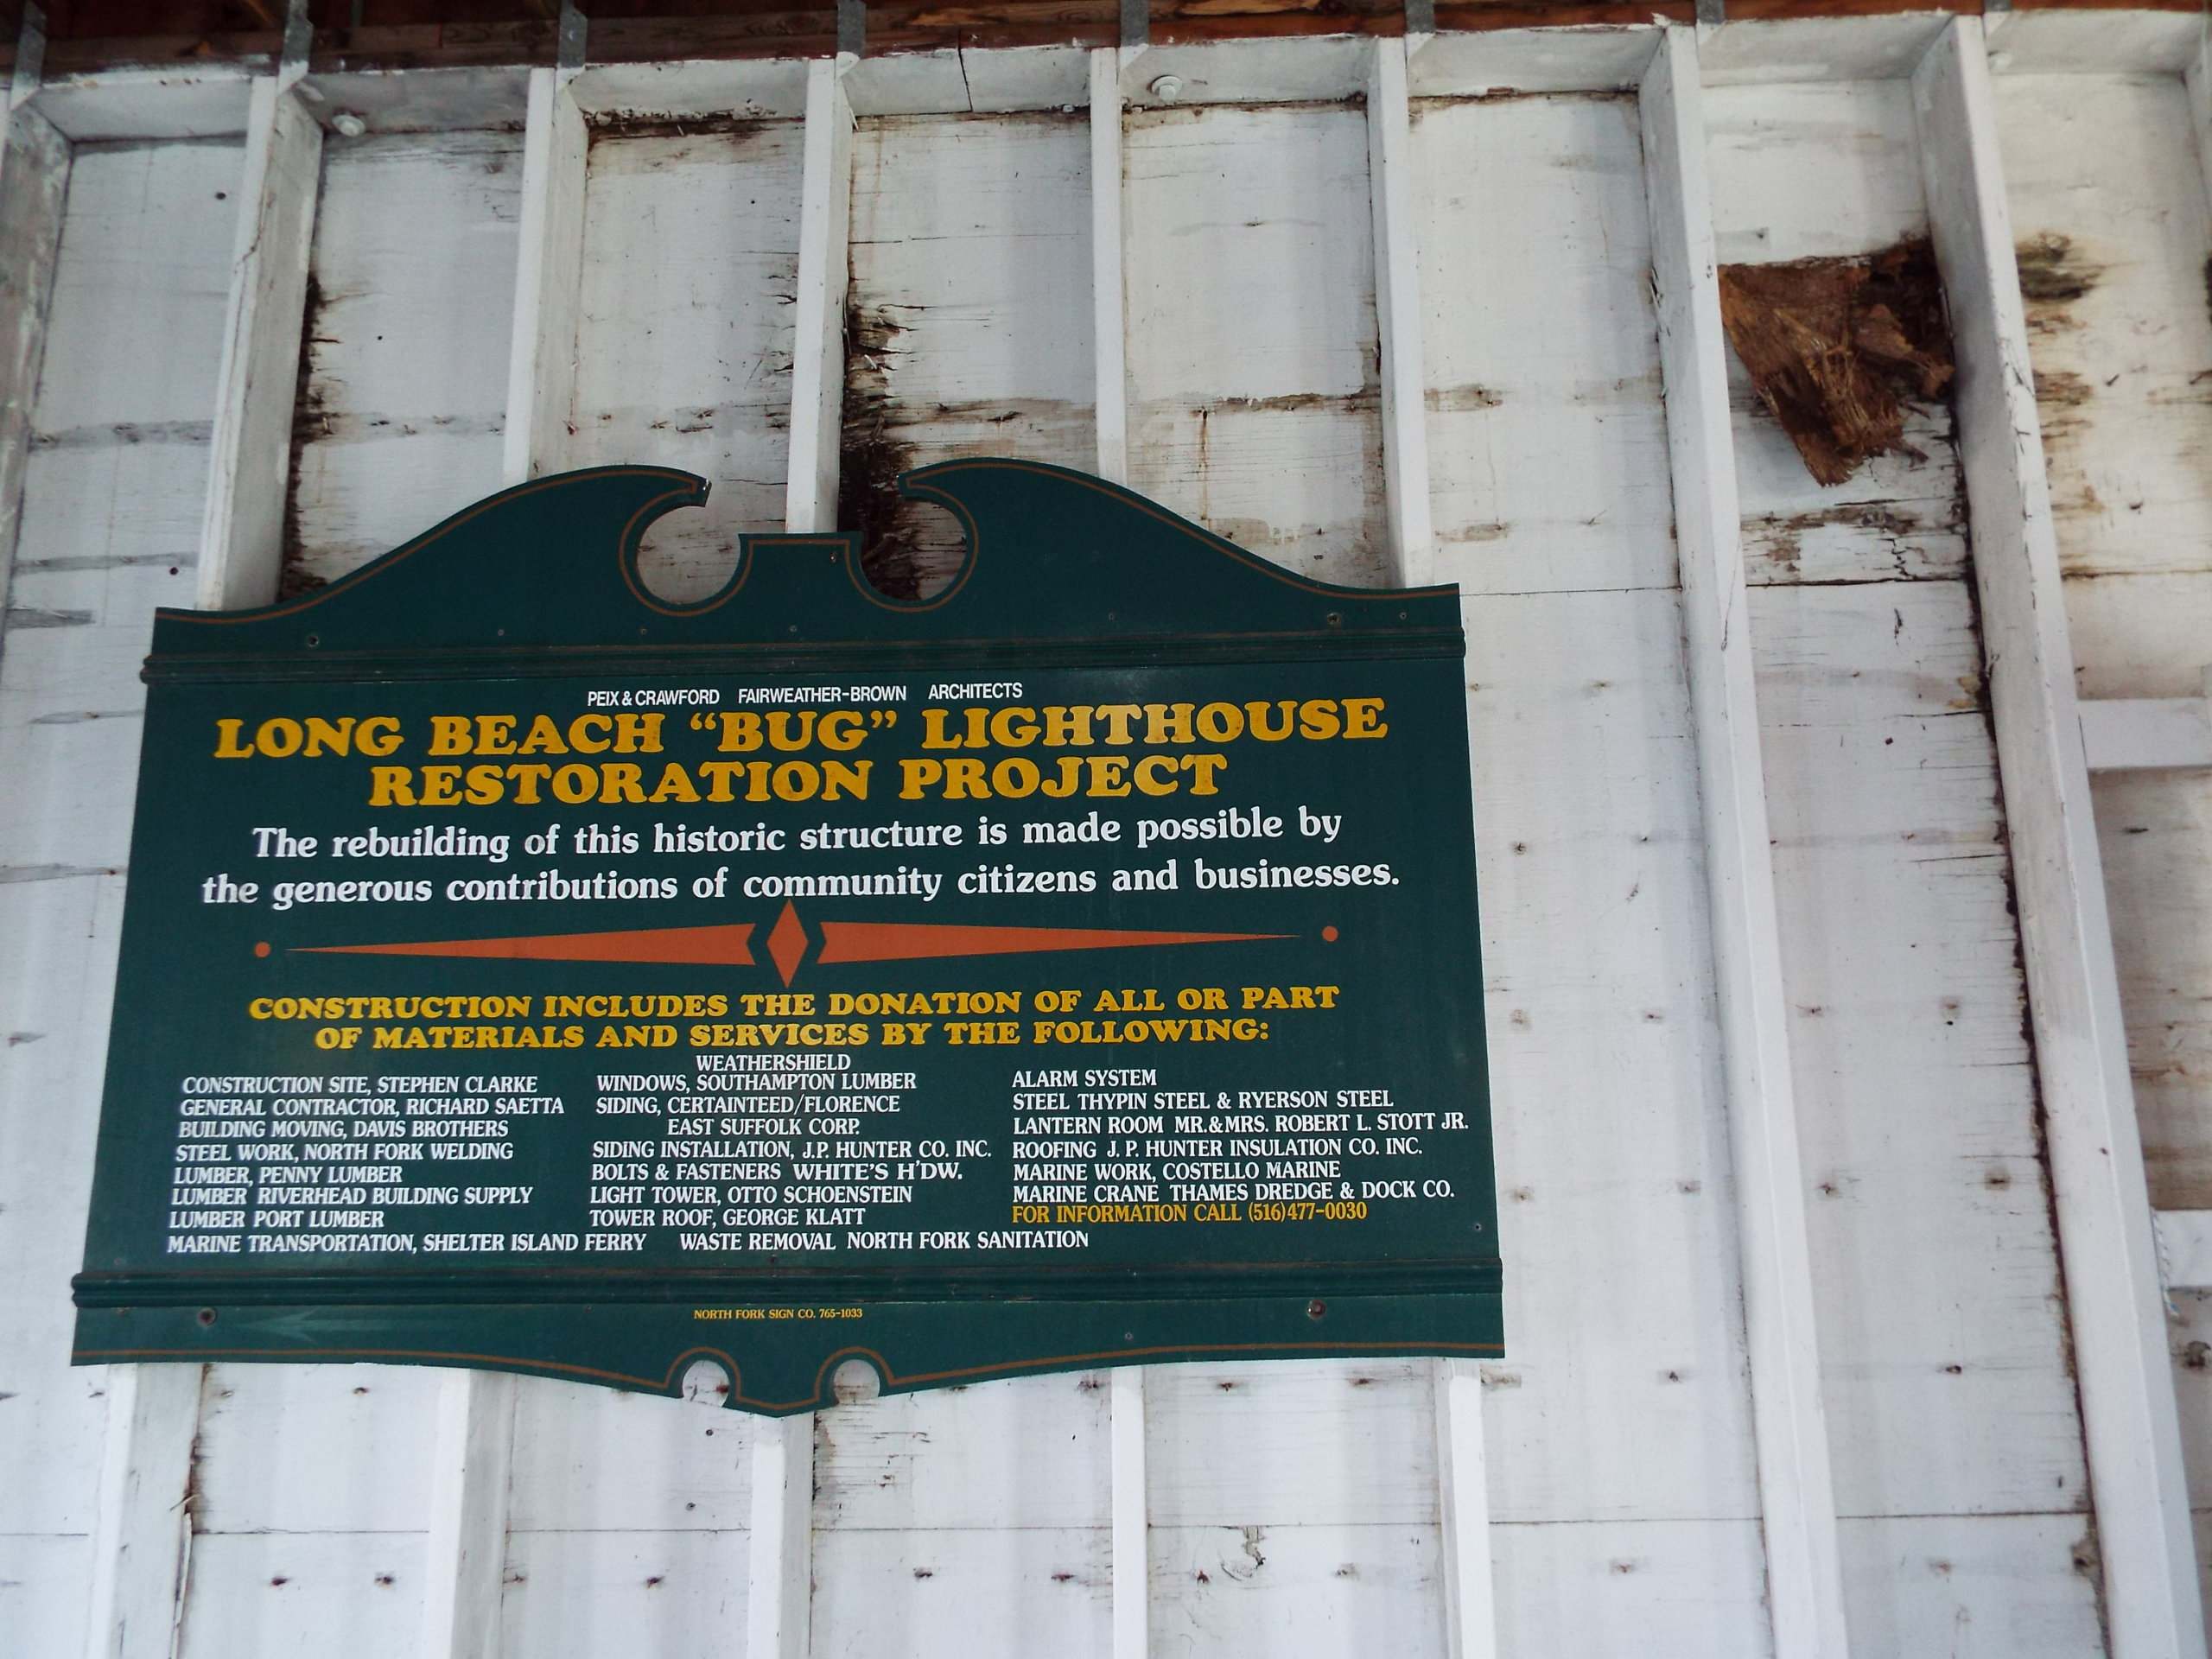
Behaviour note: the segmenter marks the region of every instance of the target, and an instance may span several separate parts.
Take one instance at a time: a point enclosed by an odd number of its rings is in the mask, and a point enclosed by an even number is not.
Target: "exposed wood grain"
[[[1127,379],[1122,100],[1120,86],[1122,53],[1118,48],[1092,52],[1089,65],[1090,183],[1094,418],[1096,438],[1095,467],[1099,475],[1121,484],[1128,480],[1128,419]]]
[[[567,72],[539,69],[531,74],[523,147],[505,398],[502,419],[501,482],[511,486],[567,466],[576,391],[576,369],[585,232],[584,214],[588,140]]]
[[[1394,575],[1404,585],[1423,586],[1433,579],[1431,489],[1426,423],[1415,170],[1408,107],[1406,48],[1402,41],[1377,41],[1367,101],[1370,188],[1372,212],[1382,451],[1389,545]]]
[[[303,398],[294,416],[294,476],[286,533],[287,580],[294,585],[337,577],[407,540],[499,486],[521,157],[510,134],[470,133],[332,139],[327,147],[313,257],[313,310],[306,318]]]
[[[1748,613],[1754,643],[1827,1402],[1843,1535],[1844,1593],[1855,1643],[1863,1622],[1905,1652],[1948,1645],[1955,1612],[1862,1548],[1863,1517],[2044,1513],[2078,1533],[2085,1483],[2039,1160],[2034,1078],[2020,1030],[2022,1000],[1992,735],[1980,700],[1980,653],[1958,535],[1959,461],[1947,410],[1924,407],[1912,416],[1919,461],[1878,464],[1841,489],[1815,486],[1769,413],[1738,382],[1733,414],[1746,537],[1762,556]],[[1922,232],[1929,220],[1912,127],[1897,130],[1901,88],[1885,81],[1713,90],[1715,216],[1765,262],[1840,254],[1839,215],[1866,252]],[[2021,1569],[2020,1594],[2094,1605],[2063,1554]],[[1951,1534],[1967,1546],[1974,1522],[1958,1518]]]
[[[866,118],[855,139],[852,271],[846,334],[853,345],[844,378],[842,525],[868,533],[868,568],[880,582],[887,565],[909,591],[931,595],[953,578],[966,550],[950,513],[897,497],[894,479],[910,467],[968,454],[1012,455],[1088,469],[1099,451],[1095,424],[1088,133],[1082,118],[1054,114]]]
[[[672,596],[694,597],[713,590],[734,567],[736,534],[784,526],[793,307],[798,249],[800,128],[779,120],[697,131],[628,137],[611,127],[594,137],[586,200],[584,271],[579,327],[572,464],[640,461],[681,467],[709,477],[714,488],[704,511],[672,515],[649,535],[644,568]]]
[[[1957,361],[1960,450],[1974,525],[1976,575],[2037,1067],[2084,1433],[2094,1496],[2110,1641],[2117,1658],[2202,1652],[2205,1639],[2156,1258],[2109,921],[2081,735],[2050,497],[2032,401],[2031,369],[1984,47],[1978,20],[1958,19],[1915,74],[1914,90],[1932,232],[1947,288]]]
[[[32,419],[42,357],[68,177],[69,145],[52,124],[32,109],[13,109],[0,148],[0,611],[4,611],[20,516]]]
[[[91,152],[73,164],[52,289],[41,400],[35,412],[10,603],[67,622],[9,630],[0,673],[0,1531],[9,1538],[5,1627],[60,1651],[167,1657],[174,1617],[197,1374],[135,1376],[67,1369],[72,1319],[67,1288],[80,1247],[108,1016],[143,690],[136,677],[153,604],[191,602],[193,550],[206,480],[206,404],[219,359],[239,162],[236,147],[213,145]]]
[[[852,189],[852,110],[841,86],[837,63],[817,61],[809,65],[802,150],[801,201],[791,356],[791,403],[785,528],[795,533],[835,529],[840,478],[840,420],[845,369],[845,305],[850,270],[849,233]]]
[[[1255,553],[1323,579],[1370,586],[1388,572],[1364,122],[1355,108],[1131,109],[1124,122],[1133,483]]]
[[[1555,96],[1487,102],[1426,100],[1415,105],[1414,133],[1421,174],[1423,334],[1437,577],[1484,593],[1673,586],[1675,575],[1660,370],[1648,271],[1650,242],[1636,104],[1614,97]]]
[[[1006,1659],[1033,1652],[1108,1652],[1112,1628],[1109,1387],[1104,1375],[1078,1374],[878,1398],[819,1414],[815,1503],[815,1653],[823,1659],[855,1659],[884,1650]]]
[[[1805,1211],[1805,1167],[1797,1122],[1752,641],[1739,527],[1741,513],[1729,421],[1723,324],[1730,311],[1726,273],[1716,269],[1706,121],[1692,32],[1667,30],[1639,97],[1651,214],[1654,287],[1666,401],[1678,556],[1713,920],[1714,969],[1730,1125],[1770,1609],[1777,1655],[1843,1659],[1848,1649],[1835,1525],[1836,1499],[1819,1353],[1818,1313]]]
[[[230,608],[269,602],[276,595],[281,563],[296,384],[321,168],[322,130],[293,91],[268,76],[253,83],[239,192],[238,235],[232,262],[223,361],[217,380],[207,502],[200,538],[200,598],[203,608]]]

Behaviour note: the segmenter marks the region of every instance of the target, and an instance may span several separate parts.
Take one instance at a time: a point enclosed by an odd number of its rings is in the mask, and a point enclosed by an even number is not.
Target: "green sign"
[[[875,593],[849,535],[747,537],[728,586],[696,606],[663,601],[638,576],[639,538],[660,514],[704,500],[701,480],[642,466],[578,472],[505,491],[312,595],[249,613],[158,614],[95,1192],[78,1301],[77,1360],[391,1361],[501,1369],[668,1391],[702,1358],[728,1371],[734,1404],[775,1414],[825,1404],[834,1369],[864,1358],[893,1391],[1045,1370],[1191,1358],[1500,1352],[1499,1285],[1457,594],[1344,589],[1294,577],[1117,486],[1039,464],[963,460],[919,470],[902,487],[961,520],[970,556],[949,592],[912,605]]]

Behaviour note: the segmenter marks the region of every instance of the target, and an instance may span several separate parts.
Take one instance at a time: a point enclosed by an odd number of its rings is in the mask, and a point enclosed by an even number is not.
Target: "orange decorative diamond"
[[[766,942],[768,952],[787,987],[791,983],[808,947],[808,938],[793,906],[788,899]]]

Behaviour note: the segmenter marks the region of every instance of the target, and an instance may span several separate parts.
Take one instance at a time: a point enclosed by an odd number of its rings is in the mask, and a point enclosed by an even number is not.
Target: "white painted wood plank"
[[[1763,1555],[1758,1521],[1675,1519],[1500,1525],[1495,1530],[1500,1586],[1513,1586],[1501,1599],[1501,1650],[1506,1654],[1560,1656],[1561,1659],[1607,1659],[1624,1654],[1700,1656],[1700,1659],[1764,1659],[1772,1652],[1764,1618],[1757,1615],[1764,1589]]]
[[[1762,587],[1751,594],[1789,988],[1838,1506],[1845,1516],[2081,1513],[2088,1497],[2043,1171],[2005,854],[2005,823],[1987,720],[1975,692],[1981,662],[1970,593],[1961,581]],[[1915,1614],[1903,1583],[1846,1585],[1854,1607],[1896,1597],[1884,1626],[1909,1625]],[[1939,1643],[1942,1628],[1928,1627],[1908,1645]],[[2094,1587],[2068,1572],[2069,1592],[2088,1597]]]
[[[1378,341],[1380,411],[1389,545],[1393,572],[1401,584],[1422,587],[1433,580],[1432,518],[1426,419],[1415,170],[1408,104],[1407,43],[1402,39],[1377,38],[1366,105],[1373,231],[1375,302]]]
[[[588,137],[573,93],[573,79],[560,70],[536,69],[530,75],[518,209],[517,250],[502,436],[501,482],[509,486],[567,467],[575,397],[584,245]]]
[[[2202,1654],[2205,1641],[2148,1200],[2080,728],[2050,496],[2031,394],[2031,371],[1979,21],[1957,19],[1915,75],[1914,88],[1930,214],[1955,333],[1961,454],[1976,531],[1976,564],[2054,1189],[2114,1656]]]
[[[965,550],[957,523],[941,507],[897,504],[892,485],[898,473],[937,461],[980,454],[1012,456],[1089,469],[1096,459],[1089,131],[1082,116],[1053,112],[999,117],[904,117],[862,119],[853,140],[850,283],[846,312],[852,349],[844,366],[842,442],[854,476],[845,480],[841,513],[845,527],[874,529],[874,515],[890,510],[892,530],[920,568],[925,595],[950,582]]]
[[[522,156],[507,133],[457,133],[328,139],[313,253],[311,310],[305,317],[304,402],[294,418],[293,487],[284,535],[289,578],[334,579],[403,543],[499,487]]]
[[[200,597],[202,608],[223,609],[267,603],[275,594],[282,556],[292,420],[302,319],[321,168],[322,130],[293,92],[272,76],[254,81],[239,192],[238,237],[232,264],[222,367],[217,379],[207,501],[200,539]]]
[[[2204,206],[2205,76],[2190,77],[2007,75],[1993,84],[2017,240],[2039,265],[2026,317],[2069,623],[2088,765],[2099,766],[2098,731],[2113,702],[2189,698],[2198,692],[2212,616],[2212,565],[2201,549],[2212,499],[2203,472],[2203,374],[2212,370],[2212,332],[2201,279],[2212,240]],[[2093,778],[2096,823],[2152,1205],[2195,1210],[2212,1204],[2212,1125],[2203,1111],[2205,1065],[2212,1059],[2212,874],[2205,868],[2203,823],[2212,800],[2212,777],[2171,772]],[[2200,1509],[2212,1487],[2193,1486]]]
[[[1110,1428],[1107,1374],[1074,1373],[893,1395],[841,1405],[820,1415],[813,1517],[816,1532],[1094,1528],[1103,1532],[1108,1523]]]
[[[1461,1359],[1433,1361],[1434,1417],[1437,1429],[1442,1567],[1446,1608],[1446,1652],[1449,1659],[1496,1659],[1498,1645],[1480,1366]]]
[[[1046,1529],[825,1532],[817,1542],[817,1571],[842,1587],[842,1593],[817,1597],[812,1652],[822,1659],[854,1659],[896,1654],[902,1659],[1018,1659],[1034,1655],[1093,1656],[1108,1650],[1110,1622],[1109,1544],[1103,1529]]]
[[[2097,1559],[2097,1541],[2084,1516],[2027,1515],[1971,1517],[1914,1516],[1847,1519],[1840,1523],[1850,1584],[1858,1587],[1849,1608],[1854,1640],[1863,1653],[1907,1656],[1940,1652],[1948,1659],[2013,1659],[2017,1655],[2101,1654],[2106,1650],[2096,1603],[2081,1582]]]
[[[809,1654],[812,1578],[812,1529],[814,1414],[803,1414],[763,1422],[753,1431],[744,1647],[745,1659],[803,1659]]]
[[[1438,1535],[1433,1528],[1357,1521],[1287,1524],[1255,1520],[1239,1525],[1155,1524],[1154,1533],[1154,1653],[1164,1659],[1261,1659],[1290,1651],[1319,1659],[1362,1659],[1382,1651],[1415,1659],[1441,1659],[1444,1649]]]
[[[1371,1363],[1294,1362],[1153,1367],[1147,1376],[1147,1461],[1149,1472],[1151,1651],[1156,1655],[1279,1652],[1287,1643],[1320,1654],[1372,1650],[1383,1644],[1420,1655],[1440,1655],[1444,1633],[1439,1481],[1429,1363],[1393,1359]]]
[[[2212,718],[2202,696],[2167,699],[2083,699],[2078,705],[2086,763],[2092,772],[2212,766]]]
[[[836,529],[844,372],[845,302],[849,273],[849,232],[852,191],[852,111],[842,87],[838,62],[819,59],[809,64],[791,386],[790,445],[785,517],[786,531],[802,532]]]
[[[485,1659],[497,1650],[510,1494],[510,1472],[515,1416],[513,1377],[502,1373],[454,1370],[440,1374],[434,1435],[430,1450],[429,1500],[423,1554],[420,1659]]]
[[[2162,1280],[2169,1292],[2212,1290],[2212,1211],[2154,1211],[2154,1223],[2158,1243]]]
[[[1746,1522],[1756,1538],[1758,1509],[1695,770],[1679,603],[1670,592],[1475,596],[1465,605],[1492,1091],[1505,1280],[1507,1358],[1484,1366],[1492,1529],[1528,1522]],[[1497,1576],[1501,1643],[1509,1653],[1546,1591],[1501,1556]],[[1731,1652],[1767,1643],[1763,1587],[1710,1626],[1714,1647]]]
[[[1660,31],[1649,26],[1618,26],[1593,29],[1546,27],[1447,32],[1432,35],[1410,55],[1410,91],[1416,99],[1478,97],[1494,92],[1535,93],[1634,90],[1650,61]]]
[[[659,590],[680,599],[701,597],[720,585],[734,564],[738,534],[785,526],[795,283],[798,261],[802,134],[798,124],[775,120],[601,131],[590,145],[573,438],[564,464],[575,467],[636,461],[680,467],[709,478],[713,490],[704,510],[672,515],[649,532],[642,566]]]
[[[1841,1659],[1848,1652],[1820,1349],[1767,809],[1715,257],[1705,123],[1694,30],[1669,29],[1643,86],[1640,108],[1651,207],[1653,255],[1691,699],[1695,721],[1716,979],[1732,1145],[1770,1608],[1777,1655]]]
[[[1675,586],[1667,436],[1649,276],[1650,233],[1636,101],[1625,98],[1544,97],[1490,102],[1427,101],[1414,105],[1414,137],[1421,183],[1421,283],[1437,577],[1482,593]]]
[[[744,1651],[747,1584],[744,1532],[656,1528],[644,1530],[535,1531],[514,1533],[510,1539],[501,1626],[502,1652],[517,1659],[606,1659],[610,1654],[725,1655]]]
[[[1131,1366],[1110,1372],[1110,1529],[1111,1659],[1145,1659],[1149,1650],[1149,1497],[1147,1474],[1147,1425],[1145,1406],[1145,1368]]]
[[[422,1530],[430,1487],[439,1397],[446,1373],[428,1367],[220,1364],[210,1368],[201,1428],[195,1529],[202,1535],[265,1533],[346,1535]],[[320,1472],[312,1479],[301,1478],[300,1470],[310,1465]]]
[[[2069,76],[2006,76],[1993,84],[2016,239],[2029,258],[2026,320],[2062,571],[2133,586],[2145,577],[2212,572],[2202,531],[2212,511],[2212,477],[2206,474],[2205,370],[2212,365],[2212,316],[2208,316],[2203,268],[2212,234],[2190,100],[2180,79]],[[2074,631],[2090,696],[2171,696],[2197,690],[2194,670],[2148,648],[2155,637],[2126,626],[2152,606],[2142,601],[2101,609],[2102,628]],[[2178,670],[2190,676],[2180,684],[2151,683]],[[2069,613],[2081,583],[2069,581]]]
[[[2212,934],[2204,923],[2212,912],[2212,861],[2206,858],[2206,823],[2212,821],[2212,773],[2193,772],[2101,773],[2092,780],[2102,862],[2108,893],[2123,1006],[2128,1016],[2131,1064],[2152,1202],[2155,1209],[2212,1209],[2212,1124],[2204,1109],[2204,1078],[2212,1070],[2212,1022],[2206,1018],[2205,988],[2212,983]]]
[[[101,1459],[98,1515],[91,1540],[92,1576],[86,1624],[88,1659],[168,1659],[175,1649],[194,1526],[191,1497],[205,1368],[195,1365],[124,1365],[107,1368],[107,1423]]]
[[[1993,744],[1980,702],[1982,653],[1964,574],[1957,453],[1947,410],[1916,411],[1910,467],[1877,467],[1838,490],[1818,487],[1741,381],[1731,398],[1745,532],[1768,551],[1746,612],[1758,661],[1763,743],[1837,1507],[1843,1517],[1950,1516],[1962,1541],[1981,1516],[2043,1513],[2078,1529],[2086,1487],[2038,1153],[2033,1070],[2021,1033],[2022,993]],[[1758,260],[1867,251],[1926,229],[1928,216],[1912,131],[1894,134],[1898,89],[1883,82],[1714,91],[1714,210],[1760,233],[1742,246]],[[1949,1643],[1948,1612],[1872,1554],[1843,1549],[1844,1592],[1855,1642],[1864,1617],[1910,1652]],[[2094,1588],[2062,1557],[2021,1567],[2020,1596],[2094,1606]],[[1855,203],[1862,244],[1838,246],[1832,200]]]
[[[36,1572],[8,1592],[7,1629],[74,1638],[41,1651],[168,1656],[178,1586],[198,1372],[69,1370],[68,1278],[79,1264],[143,690],[136,679],[152,603],[190,601],[192,549],[206,478],[204,416],[218,358],[238,162],[234,149],[211,147],[90,153],[73,165],[53,283],[41,402],[34,412],[0,687],[0,1257],[10,1265],[0,1306],[0,1533]]]
[[[633,1537],[671,1530],[703,1530],[725,1535],[740,1553],[751,1508],[749,1472],[755,1419],[654,1396],[616,1392],[538,1379],[519,1379],[509,1523],[512,1534],[613,1532]]]
[[[238,1659],[243,1655],[316,1654],[336,1659],[413,1659],[420,1623],[420,1533],[352,1534],[256,1532],[197,1538],[177,1659]]]
[[[1390,569],[1382,480],[1365,121],[1351,106],[1138,109],[1133,105],[1124,121],[1132,482],[1140,489],[1251,550],[1308,575],[1362,586],[1386,581]],[[1166,67],[1157,48],[1145,59],[1145,73]]]
[[[64,212],[70,155],[67,141],[35,109],[13,108],[0,134],[0,609],[4,611],[19,525],[29,447]]]
[[[1120,85],[1122,54],[1117,48],[1095,49],[1089,58],[1090,181],[1093,367],[1096,474],[1115,482],[1126,483],[1129,478],[1123,233],[1123,111]]]
[[[1750,86],[1710,86],[1706,92],[1712,170],[1716,181],[1713,205],[1717,259],[1725,264],[1862,254],[1926,229],[1929,214],[1919,182],[1910,85],[1901,79],[1794,85],[1786,90]],[[1807,179],[1820,180],[1816,200],[1807,201]]]
[[[894,1651],[934,1654],[960,1643],[980,1659],[1041,1651],[1102,1652],[1108,1648],[1115,1594],[1111,1386],[1106,1374],[1082,1373],[989,1383],[845,1403],[818,1415],[813,1508],[815,1654],[821,1659],[857,1659],[881,1650],[884,1632],[897,1630]],[[973,1620],[944,1620],[945,1596],[979,1610]]]
[[[235,138],[247,130],[253,75],[246,66],[232,62],[168,63],[156,67],[129,66],[47,79],[37,94],[35,105],[73,143]]]

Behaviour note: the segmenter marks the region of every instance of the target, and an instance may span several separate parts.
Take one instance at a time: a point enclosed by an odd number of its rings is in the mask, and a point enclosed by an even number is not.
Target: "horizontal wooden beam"
[[[1148,0],[1149,38],[1163,43],[1329,35],[1633,27],[1698,20],[1697,0],[1448,0],[1432,8],[1411,0]],[[557,26],[537,0],[514,0],[509,18],[489,20],[472,0],[414,0],[413,4],[372,4],[361,28],[337,6],[318,6],[311,61],[316,72],[480,65],[552,66],[557,59]],[[620,0],[593,8],[593,63],[831,56],[840,49],[836,4],[772,0]],[[66,75],[122,67],[225,61],[268,67],[281,50],[278,29],[230,26],[252,16],[194,0],[167,0],[152,9],[129,0],[81,0],[50,45],[52,69]],[[1046,45],[1111,46],[1124,35],[1120,0],[1001,0],[976,6],[870,5],[866,27],[866,55]],[[1924,0],[1725,0],[1728,24],[1931,13]],[[2012,0],[2011,12],[2114,10],[2195,13],[2189,0]],[[1935,12],[1971,15],[1998,9],[1980,0],[1956,0]]]
[[[2154,1217],[2162,1275],[2167,1290],[2212,1290],[2212,1211],[2171,1211],[2157,1212]]]
[[[2168,699],[2117,699],[2082,701],[2078,708],[2087,766],[2091,772],[2212,767],[2212,713],[2204,696]]]

